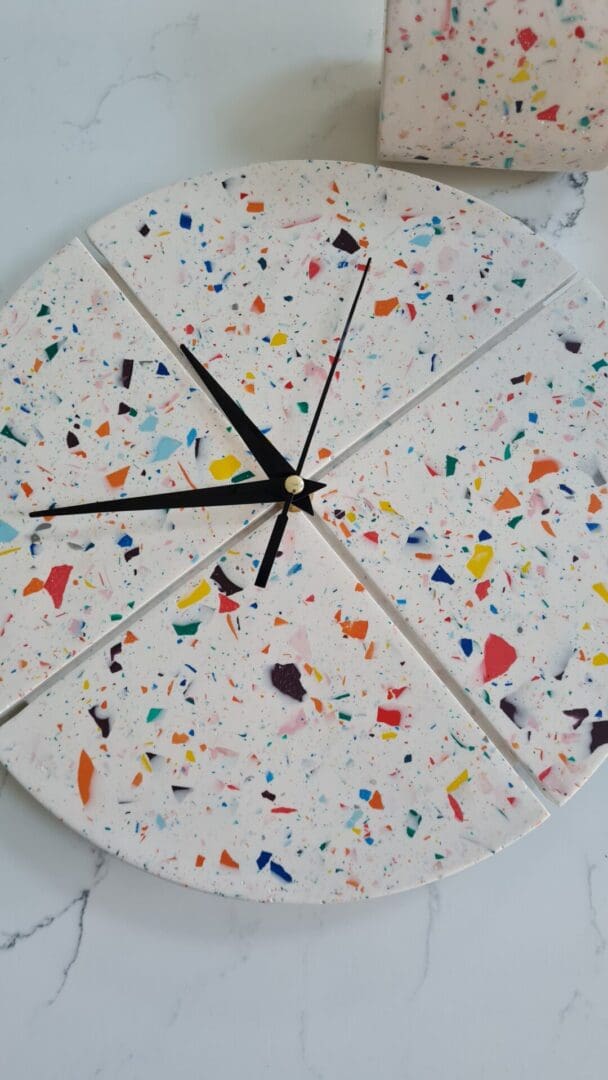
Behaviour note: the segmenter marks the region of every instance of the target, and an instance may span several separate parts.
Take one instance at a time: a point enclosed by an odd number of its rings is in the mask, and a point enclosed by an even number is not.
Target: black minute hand
[[[86,503],[72,506],[55,507],[31,512],[29,516],[34,518],[118,511],[127,511],[237,505],[278,502],[285,498],[286,490],[284,481],[281,477],[272,479],[225,485],[217,485],[209,488],[178,491],[138,497],[130,497]],[[310,493],[320,489],[326,485],[315,481],[304,481],[303,492]]]
[[[180,348],[182,353],[261,467],[269,477],[286,477],[294,474],[294,469],[287,460],[274,446],[238,404],[217,381],[214,377],[200,362],[186,345],[182,344]],[[314,514],[309,496],[303,493],[296,500],[297,505],[308,513]]]
[[[342,353],[343,349],[362,290],[371,264],[371,257],[366,264],[340,338],[333,360],[305,441],[296,470],[296,474],[300,475],[309,451],[327,396],[329,389]],[[274,524],[273,529],[256,578],[256,585],[262,588],[266,586],[273,565],[287,524],[289,511],[293,501],[293,495],[289,495],[285,500],[283,507]]]

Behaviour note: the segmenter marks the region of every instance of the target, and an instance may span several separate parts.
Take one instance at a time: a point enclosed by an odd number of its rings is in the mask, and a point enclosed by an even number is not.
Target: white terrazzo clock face
[[[76,240],[40,269],[7,306],[0,326],[2,463],[0,693],[3,710],[28,702],[0,727],[0,759],[42,803],[88,838],[143,868],[203,889],[257,899],[325,901],[378,895],[420,884],[465,867],[520,837],[546,817],[538,787],[558,801],[569,796],[603,759],[608,741],[608,569],[604,538],[608,492],[605,305],[596,292],[522,226],[470,197],[406,174],[360,165],[293,161],[262,165],[179,184],[141,199],[96,224],[89,233],[103,261]],[[178,354],[185,343],[292,464],[298,460],[354,292],[369,256],[372,264],[304,472],[328,485],[314,499],[315,517],[293,512],[266,589],[254,583],[272,524],[267,506],[134,511],[33,519],[27,513],[50,506],[262,480],[264,472]]]

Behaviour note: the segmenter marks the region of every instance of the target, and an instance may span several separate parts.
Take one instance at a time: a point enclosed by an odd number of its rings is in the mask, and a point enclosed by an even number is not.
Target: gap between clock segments
[[[324,464],[310,474],[310,479],[321,479],[337,465],[341,464],[375,438],[398,422],[421,403],[443,387],[494,348],[510,337],[542,310],[553,303],[578,280],[582,280],[581,274],[574,270],[567,278],[523,313],[489,338],[481,345],[434,381],[429,383],[367,432],[360,436],[347,447],[340,451]]]
[[[392,602],[326,523],[315,518],[309,522],[358,582],[363,585],[368,595],[402,636],[416,656],[453,697],[469,718],[483,733],[489,741],[517,774],[548,813],[554,812],[558,807],[545,793],[534,776],[518,759],[506,740],[494,730],[474,701],[459,686],[456,680],[404,617],[395,608]]]
[[[269,508],[258,515],[247,525],[217,546],[203,558],[188,567],[137,608],[124,617],[118,625],[114,625],[89,644],[78,655],[71,658],[19,701],[10,705],[0,713],[0,727],[24,710],[28,706],[44,694],[59,681],[83,664],[98,650],[102,650],[146,613],[174,593],[185,587],[191,578],[198,576],[219,560],[227,548],[232,545],[239,544],[262,525],[271,520],[275,512]]]

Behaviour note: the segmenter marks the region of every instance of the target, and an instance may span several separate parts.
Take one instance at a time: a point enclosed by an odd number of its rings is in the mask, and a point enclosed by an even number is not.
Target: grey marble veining
[[[354,908],[261,907],[190,893],[99,854],[49,815],[0,772],[0,1074],[12,1080],[136,1080],[174,1075],[331,1080],[360,1080],[379,1073],[388,1080],[554,1078],[600,1080],[608,1050],[605,1005],[608,994],[608,836],[605,810],[608,778],[603,770],[539,831],[498,857],[441,884]],[[2,183],[6,213],[0,250],[0,289],[5,297],[52,251],[91,221],[148,189],[210,168],[258,159],[307,155],[374,160],[383,6],[366,0],[313,0],[302,7],[266,0],[254,8],[245,0],[218,5],[206,0],[155,0],[145,5],[68,0],[52,7],[42,0],[25,0],[6,16],[0,49],[0,142],[5,150]],[[523,219],[608,293],[608,270],[601,242],[608,223],[608,182],[604,174],[538,175],[427,168],[424,172],[481,196]]]

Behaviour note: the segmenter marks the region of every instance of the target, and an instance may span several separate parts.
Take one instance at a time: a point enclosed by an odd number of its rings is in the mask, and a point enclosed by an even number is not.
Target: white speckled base
[[[379,138],[379,156],[388,161],[419,161],[509,169],[544,170],[598,169],[608,164],[608,126],[606,108],[608,89],[607,37],[608,19],[605,0],[549,0],[545,5],[532,0],[500,0],[489,5],[485,0],[387,0],[385,56]]]

